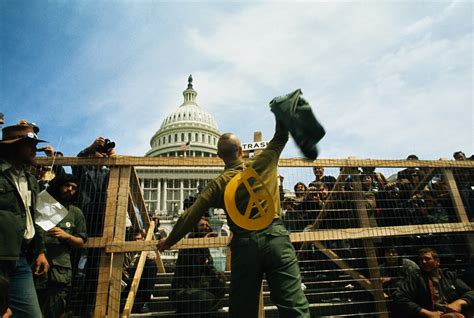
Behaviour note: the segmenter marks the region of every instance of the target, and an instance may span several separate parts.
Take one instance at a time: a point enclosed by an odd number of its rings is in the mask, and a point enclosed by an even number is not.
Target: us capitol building
[[[193,79],[190,74],[187,87],[183,92],[184,101],[177,110],[165,117],[159,129],[150,140],[151,149],[145,154],[150,157],[217,157],[217,143],[220,133],[216,122],[212,115],[201,108],[196,101],[197,92],[193,89]],[[223,167],[193,167],[161,166],[159,167],[137,167],[137,172],[140,180],[145,202],[150,215],[157,215],[160,220],[160,232],[165,236],[169,234],[178,217],[185,209],[186,202],[192,201],[205,186],[222,172]],[[211,228],[220,236],[229,236],[229,230],[225,220],[225,216],[222,210],[209,211]]]

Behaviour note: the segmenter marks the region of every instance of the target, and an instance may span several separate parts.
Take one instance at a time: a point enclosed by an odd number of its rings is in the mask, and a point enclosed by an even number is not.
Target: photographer
[[[72,169],[74,174],[80,181],[78,204],[86,218],[87,229],[90,236],[101,236],[103,229],[102,227],[105,208],[105,196],[108,182],[109,168],[102,166],[77,166]],[[80,157],[97,158],[110,157],[115,155],[115,143],[102,137],[97,137],[91,145],[81,151],[77,156]]]
[[[115,142],[105,138],[101,137],[97,137],[93,143],[88,147],[82,150],[77,156],[80,157],[93,157],[98,158],[107,157],[111,157],[115,155]]]
[[[109,174],[109,168],[104,166],[77,166],[73,167],[73,173],[79,181],[77,206],[82,210],[86,220],[87,232],[90,237],[100,237],[103,233],[103,227],[106,204],[106,196]],[[85,281],[89,282],[85,287],[84,294],[76,296],[85,302],[79,310],[85,310],[86,312],[77,313],[81,316],[86,316],[92,313],[94,308],[95,295],[97,287],[97,282],[100,252],[98,249],[89,249],[87,252],[87,261],[84,269],[85,273]],[[91,145],[84,149],[77,155],[78,157],[99,158],[110,157],[115,155],[115,143],[103,137],[97,137]],[[86,257],[83,253],[82,257]]]

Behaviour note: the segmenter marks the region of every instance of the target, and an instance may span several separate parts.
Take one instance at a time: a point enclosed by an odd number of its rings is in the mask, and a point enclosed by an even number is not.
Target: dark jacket
[[[8,172],[3,172],[0,168],[0,260],[18,260],[22,248],[24,232],[26,227],[26,211],[23,202],[14,182],[11,178]],[[27,250],[29,258],[31,259],[40,253],[45,251],[43,239],[44,232],[39,226],[35,225],[35,235],[28,245],[23,247]],[[36,200],[39,189],[36,179],[30,173],[24,172],[28,181],[28,188],[31,192],[31,205],[30,212],[34,223],[35,215],[35,210]]]
[[[423,308],[429,310],[434,310],[430,291],[428,285],[428,276],[419,270],[410,274],[398,287],[396,291],[393,294],[393,307],[396,308],[398,313],[407,315],[403,317],[419,317],[419,311]],[[440,292],[449,304],[450,303],[458,299],[463,299],[472,307],[474,303],[474,291],[461,280],[457,276],[455,272],[440,271],[441,278],[439,284]]]
[[[73,168],[73,175],[79,180],[77,206],[83,213],[86,223],[87,234],[91,237],[98,237],[102,236],[103,232],[106,203],[106,197],[109,174],[109,168],[98,166],[77,166]],[[77,157],[82,157],[81,152]]]
[[[223,298],[225,291],[225,276],[220,274],[215,267],[209,248],[195,248],[193,249],[183,249],[179,251],[176,265],[175,274],[173,278],[172,285],[173,290],[170,295],[170,298],[175,300],[179,299],[180,290],[197,289],[209,292],[213,294],[217,300]],[[194,238],[203,237],[202,233],[192,232],[187,238]]]

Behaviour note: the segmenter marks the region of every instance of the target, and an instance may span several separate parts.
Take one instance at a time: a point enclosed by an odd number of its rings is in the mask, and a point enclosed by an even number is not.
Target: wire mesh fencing
[[[371,160],[317,160],[313,162],[297,159],[281,159],[279,168],[280,202],[281,218],[289,232],[301,273],[302,287],[309,304],[312,317],[340,316],[395,317],[393,294],[411,271],[419,270],[419,249],[430,247],[438,252],[442,268],[454,272],[469,286],[473,286],[472,274],[474,198],[473,191],[474,165],[473,161]],[[56,162],[79,178],[79,194],[75,204],[82,210],[87,224],[88,239],[86,249],[71,251],[73,278],[68,292],[67,313],[70,317],[125,317],[129,316],[178,317],[228,317],[229,299],[232,254],[228,246],[231,236],[224,209],[214,208],[203,212],[204,217],[184,239],[167,251],[160,253],[156,250],[157,239],[168,237],[178,217],[192,205],[201,192],[224,168],[218,158],[151,158],[118,157],[105,159],[60,158]],[[264,279],[260,294],[260,317],[278,317],[278,309],[272,301],[269,283]],[[42,170],[50,164],[47,159],[37,158]]]

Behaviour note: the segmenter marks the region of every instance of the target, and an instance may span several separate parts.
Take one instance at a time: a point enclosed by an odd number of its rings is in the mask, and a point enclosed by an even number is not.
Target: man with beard
[[[75,177],[69,174],[57,175],[49,184],[49,188],[39,194],[38,200],[36,222],[44,226],[49,225],[44,229],[48,231],[45,235],[45,245],[48,252],[47,257],[50,265],[49,274],[36,280],[36,286],[38,293],[39,302],[44,316],[53,318],[60,317],[66,312],[66,303],[71,286],[72,278],[71,248],[83,248],[87,239],[86,226],[84,216],[79,208],[71,204],[76,197],[78,183]],[[47,223],[40,223],[41,219]],[[48,216],[43,215],[50,212]]]
[[[174,278],[172,284],[172,291],[169,298],[176,302],[177,312],[185,317],[203,317],[210,312],[215,311],[219,302],[225,296],[225,276],[223,272],[219,272],[214,266],[213,259],[208,248],[197,248],[193,249],[183,249],[179,251]],[[212,231],[206,218],[202,217],[187,238],[199,238],[217,236]]]
[[[32,165],[36,152],[36,145],[44,140],[39,140],[31,125],[25,123],[6,127],[2,129],[3,136],[0,143],[0,273],[9,280],[10,292],[9,306],[15,316],[36,318],[41,317],[41,313],[34,285],[32,271],[30,265],[34,260],[34,275],[39,276],[47,273],[49,266],[45,254],[43,239],[43,230],[34,223],[36,200],[39,189],[38,184],[33,175],[26,171],[26,167]]]

